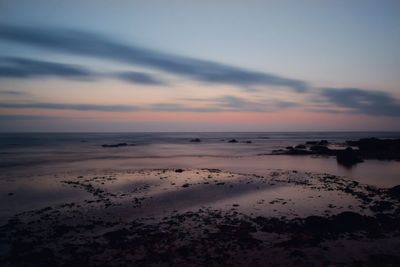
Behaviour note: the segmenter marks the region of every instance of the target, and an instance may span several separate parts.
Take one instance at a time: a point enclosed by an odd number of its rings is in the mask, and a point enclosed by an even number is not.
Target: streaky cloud
[[[206,112],[204,113],[213,112],[219,112],[224,111],[224,110],[218,107],[191,107],[179,104],[171,103],[157,103],[159,104],[155,104],[145,107],[145,109],[149,111],[166,112],[188,112],[201,113]]]
[[[53,103],[0,103],[0,108],[24,109],[47,109],[66,110],[89,111],[113,112],[130,112],[139,110],[139,108],[135,106],[125,105],[107,105],[85,104],[75,104]]]
[[[71,79],[86,80],[84,81],[93,80],[101,77],[108,78],[113,78],[137,84],[148,85],[166,85],[166,82],[163,81],[150,74],[142,72],[135,72],[131,71],[115,73],[96,73],[84,67],[73,64],[69,64],[52,62],[28,58],[12,57],[0,57],[0,79],[11,78],[25,79],[39,77],[54,77]]]
[[[379,91],[371,91],[363,89],[357,88],[322,88],[322,96],[326,98],[329,102],[341,107],[345,108],[349,110],[349,112],[369,115],[378,116],[400,116],[400,104],[399,100],[398,100],[388,93]]]
[[[66,78],[82,79],[86,79],[95,75],[88,70],[82,67],[76,65],[51,62],[33,59],[12,57],[2,57],[0,60],[0,78],[28,78],[40,76],[54,76]]]
[[[166,85],[167,83],[161,79],[157,78],[153,75],[147,73],[141,72],[136,72],[131,71],[127,72],[123,72],[115,74],[115,77],[119,79],[127,81],[127,82],[140,84],[147,85],[156,85],[154,86],[161,85]]]
[[[220,110],[229,111],[237,111],[260,112],[269,112],[278,110],[283,109],[292,108],[300,106],[299,104],[293,102],[277,100],[265,99],[255,101],[249,100],[244,98],[231,95],[225,95],[220,97],[212,98],[188,98],[184,100],[187,100],[197,102],[207,102],[214,106],[219,107]]]
[[[27,95],[27,93],[18,91],[10,90],[3,90],[5,91],[0,91],[0,94],[5,95],[14,96],[18,96]]]
[[[36,115],[28,115],[10,114],[0,114],[0,121],[8,121],[27,120],[38,120],[57,119],[61,119],[65,117],[54,116]]]
[[[295,107],[285,103],[283,108],[281,101],[258,102],[246,100],[246,99],[228,95],[212,99],[186,99],[190,101],[200,101],[204,104],[200,106],[176,103],[159,103],[143,105],[109,105],[87,104],[46,103],[37,102],[29,103],[24,103],[18,102],[14,103],[6,102],[0,103],[0,108],[9,109],[43,109],[66,110],[89,111],[112,112],[191,112],[195,113],[226,112],[270,112],[285,108]]]
[[[281,86],[290,88],[297,92],[303,92],[307,90],[309,86],[306,82],[300,80],[283,77],[278,75],[249,70],[221,63],[165,53],[152,50],[133,45],[126,45],[102,36],[86,32],[65,29],[43,28],[24,27],[5,25],[0,26],[0,39],[37,47],[53,51],[71,54],[106,59],[133,65],[151,68],[172,74],[177,75],[198,81],[217,84],[227,84],[237,86],[247,91],[251,86]]]

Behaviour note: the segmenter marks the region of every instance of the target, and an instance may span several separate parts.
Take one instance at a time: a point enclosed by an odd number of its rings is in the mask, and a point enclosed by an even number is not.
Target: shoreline
[[[395,244],[400,241],[398,227],[391,226],[399,221],[400,215],[399,200],[388,194],[389,191],[338,177],[334,175],[270,170],[263,175],[228,172],[215,169],[154,169],[150,170],[131,170],[111,172],[89,172],[76,176],[61,175],[57,179],[61,186],[82,193],[79,200],[65,202],[21,213],[0,229],[2,244],[13,244],[9,250],[11,257],[5,260],[5,266],[33,258],[35,263],[58,265],[69,264],[99,266],[107,262],[107,266],[132,263],[149,266],[168,264],[184,264],[188,266],[200,266],[207,264],[213,266],[228,264],[236,266],[252,262],[254,267],[266,264],[309,266],[330,263],[339,265],[374,260],[359,251],[352,252],[334,245],[340,244],[345,247],[350,243],[360,243],[373,255],[380,251],[395,252],[383,257],[397,263],[399,251],[395,251],[387,244]],[[332,255],[337,253],[347,255],[347,261],[340,260]],[[81,262],[69,262],[77,255]],[[49,240],[58,241],[49,247]],[[263,255],[274,256],[266,261]],[[36,244],[29,250],[27,244]],[[147,216],[143,211],[152,211]],[[317,227],[323,227],[324,231],[320,231]],[[204,251],[212,245],[213,249]]]

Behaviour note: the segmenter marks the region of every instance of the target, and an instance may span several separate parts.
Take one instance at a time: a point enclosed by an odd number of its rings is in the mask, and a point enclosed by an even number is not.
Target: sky
[[[102,0],[68,1],[52,0],[22,1],[0,0],[0,132],[44,132],[197,131],[400,131],[400,0],[348,0],[326,1],[321,0],[247,1],[226,0],[210,1],[148,0],[144,1]]]

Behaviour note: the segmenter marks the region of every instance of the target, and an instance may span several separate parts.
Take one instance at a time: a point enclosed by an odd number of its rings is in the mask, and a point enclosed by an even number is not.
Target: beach
[[[346,140],[357,140],[363,138],[398,138],[400,133],[336,132],[314,133],[132,133],[110,134],[0,134],[1,169],[0,183],[0,263],[6,266],[271,266],[400,266],[400,238],[399,234],[400,210],[399,185],[400,162],[395,160],[366,159],[351,166],[342,166],[333,156],[317,154],[303,155],[276,155],[272,151],[318,140],[328,140],[330,149],[344,149]]]

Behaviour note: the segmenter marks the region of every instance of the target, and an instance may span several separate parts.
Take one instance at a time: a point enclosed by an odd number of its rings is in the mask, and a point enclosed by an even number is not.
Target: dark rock
[[[318,143],[318,141],[307,141],[306,144],[309,145],[317,145]]]
[[[227,142],[229,143],[235,143],[239,142],[235,139],[232,139]]]
[[[306,145],[316,145],[325,146],[329,144],[330,143],[326,140],[321,140],[319,141],[308,141],[307,140]]]
[[[398,185],[393,187],[389,189],[388,190],[388,194],[393,198],[400,199],[400,185]]]
[[[370,209],[375,212],[380,212],[387,211],[393,209],[393,203],[388,201],[378,201],[374,203],[374,204]]]
[[[113,148],[120,147],[131,146],[135,146],[135,144],[121,143],[117,143],[119,144],[103,144],[102,147],[105,148]]]
[[[201,139],[197,138],[193,138],[195,139],[191,139],[190,142],[201,142]]]
[[[359,153],[363,158],[380,159],[400,159],[400,139],[388,139],[368,138],[364,138],[366,139],[361,139],[357,141],[347,141],[346,143],[351,146],[359,147]]]
[[[294,149],[291,149],[285,152],[284,154],[291,155],[308,155],[315,154],[311,151],[310,151],[302,149],[298,149],[292,148]]]
[[[332,230],[338,232],[351,232],[360,230],[364,230],[370,228],[374,226],[376,222],[372,217],[364,216],[354,212],[347,211],[341,213],[337,215],[332,218]]]
[[[307,256],[303,251],[297,250],[292,251],[290,254],[292,257],[302,258],[306,258]]]
[[[306,149],[306,146],[302,144],[297,145],[295,148],[298,149]]]
[[[330,155],[334,152],[333,151],[325,146],[321,145],[315,145],[310,147],[310,150],[318,154],[323,155]]]
[[[400,256],[398,256],[387,254],[373,254],[375,255],[370,255],[366,264],[361,265],[364,266],[372,266],[389,267],[400,266]]]
[[[330,224],[331,223],[329,219],[324,217],[318,216],[308,216],[304,221],[304,227],[307,232],[325,232],[329,230]]]
[[[176,169],[175,172],[177,173],[181,173],[185,170],[181,169]]]
[[[346,166],[352,166],[363,161],[351,147],[347,147],[346,149],[337,152],[337,156],[336,158],[338,163],[343,165]]]

